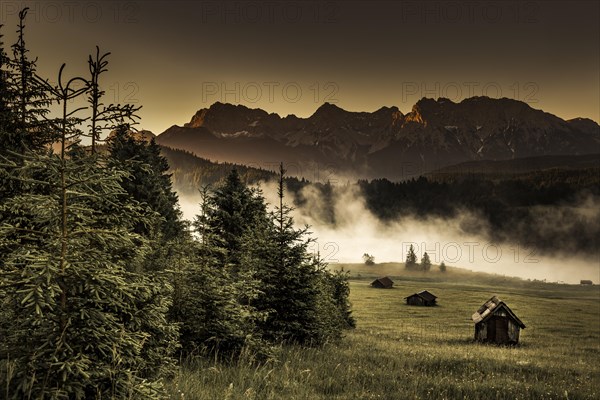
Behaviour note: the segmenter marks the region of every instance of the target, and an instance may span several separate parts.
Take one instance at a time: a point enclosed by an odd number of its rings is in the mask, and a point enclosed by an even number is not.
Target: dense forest
[[[475,223],[469,224],[466,219],[461,227],[465,232],[483,234],[496,241],[518,243],[550,253],[557,252],[582,253],[588,255],[596,255],[600,244],[600,222],[595,211],[600,200],[600,167],[577,170],[550,169],[495,179],[486,175],[454,175],[441,178],[425,177],[395,183],[385,180],[362,181],[358,182],[369,209],[382,220],[389,221],[406,215],[452,217],[465,213],[475,216]]]
[[[554,156],[491,162],[468,163],[398,182],[393,182],[386,179],[362,180],[340,184],[312,182],[288,176],[285,181],[295,207],[304,208],[308,204],[304,189],[309,186],[318,193],[322,208],[305,210],[321,222],[332,226],[336,224],[335,207],[339,194],[350,187],[357,187],[369,211],[383,222],[393,222],[407,216],[452,218],[466,212],[474,216],[475,223],[464,222],[461,227],[466,233],[485,234],[490,240],[515,243],[548,252],[572,252],[596,256],[600,243],[600,222],[595,211],[600,198],[600,155]],[[163,147],[161,152],[169,161],[175,189],[182,194],[197,193],[197,187],[214,184],[222,181],[232,166],[226,163],[215,163],[186,152]],[[271,171],[235,165],[245,183],[251,185],[276,179],[276,174]]]
[[[232,361],[243,355],[257,362],[277,357],[280,346],[318,346],[341,339],[344,329],[354,326],[349,304],[347,274],[329,272],[323,262],[308,251],[311,240],[306,229],[296,229],[285,201],[284,168],[279,169],[279,205],[269,212],[261,192],[246,186],[235,169],[210,190],[204,187],[202,204],[192,224],[182,220],[169,172],[169,165],[156,143],[136,140],[130,133],[138,119],[136,106],[105,103],[102,82],[108,70],[110,54],[97,49],[88,57],[89,77],[67,77],[65,64],[52,82],[36,73],[36,62],[26,47],[26,8],[20,12],[17,28],[18,40],[7,52],[0,38],[0,397],[8,399],[165,399],[164,384],[185,357],[209,357]]]
[[[191,153],[182,150],[161,146],[162,155],[168,160],[173,187],[177,189],[178,193],[185,195],[194,195],[198,194],[198,188],[208,185],[214,185],[223,181],[232,169],[236,169],[243,182],[249,185],[255,185],[260,182],[265,181],[273,181],[277,179],[276,173],[269,170],[254,168],[239,164],[223,163],[216,163],[206,159],[198,157]],[[296,178],[290,177],[286,177],[286,181],[293,180]]]

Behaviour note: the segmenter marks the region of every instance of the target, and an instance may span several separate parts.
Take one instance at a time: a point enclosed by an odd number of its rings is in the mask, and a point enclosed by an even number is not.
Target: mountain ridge
[[[155,139],[159,144],[190,151],[208,159],[267,167],[280,161],[298,166],[301,171],[322,167],[334,169],[337,173],[365,178],[382,177],[401,179],[406,177],[406,166],[410,166],[416,175],[462,162],[481,160],[501,160],[548,155],[570,155],[600,153],[600,125],[587,118],[564,120],[552,114],[536,109],[521,101],[505,98],[472,97],[457,103],[445,98],[423,98],[414,105],[409,113],[404,114],[395,106],[381,108],[372,112],[347,111],[332,103],[323,103],[310,117],[302,118],[291,115],[284,117],[256,108],[217,102],[207,108],[199,109],[184,126],[173,125]]]

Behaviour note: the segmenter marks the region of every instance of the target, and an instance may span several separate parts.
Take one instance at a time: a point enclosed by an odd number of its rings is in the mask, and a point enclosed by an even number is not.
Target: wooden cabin
[[[580,283],[580,285],[593,285],[593,282],[590,280],[581,280]]]
[[[502,344],[517,344],[519,340],[520,329],[524,329],[525,325],[506,304],[495,296],[481,306],[471,317],[475,323],[475,340],[483,342]]]
[[[372,287],[377,288],[384,289],[388,289],[393,287],[393,282],[390,278],[386,276],[386,277],[375,279],[371,284]]]
[[[424,290],[424,291],[419,292],[405,298],[407,305],[428,306],[435,306],[437,297],[428,291]]]

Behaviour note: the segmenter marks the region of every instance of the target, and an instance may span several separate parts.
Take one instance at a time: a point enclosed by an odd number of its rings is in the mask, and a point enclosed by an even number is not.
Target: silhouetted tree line
[[[452,218],[468,213],[475,218],[461,219],[461,228],[468,233],[488,235],[491,240],[517,243],[531,248],[555,252],[579,252],[595,255],[600,247],[600,222],[594,216],[600,201],[600,167],[557,168],[514,174],[446,174],[434,177],[421,177],[399,182],[392,182],[386,179],[360,180],[356,183],[369,211],[382,221],[394,221],[406,216]],[[320,208],[310,210],[312,216],[331,225],[336,225],[335,207],[337,190],[329,183],[310,183],[304,180],[290,179],[287,184],[297,208],[308,204],[303,192],[305,186],[312,185],[312,190],[320,200]],[[352,184],[346,184],[341,191],[346,190]]]
[[[214,185],[223,182],[232,169],[236,169],[242,181],[248,185],[254,185],[262,181],[276,180],[276,174],[272,171],[224,162],[218,163],[196,156],[188,151],[161,146],[162,154],[168,161],[173,185],[179,193],[190,195],[196,195],[198,192],[198,188],[207,185]],[[286,181],[295,178],[286,177]]]
[[[246,187],[234,169],[222,183],[212,188],[204,187],[199,216],[192,225],[182,221],[167,162],[156,143],[135,140],[130,133],[137,121],[136,106],[103,103],[102,76],[107,70],[109,53],[101,54],[99,47],[88,59],[90,76],[66,78],[66,65],[61,66],[55,85],[37,74],[35,59],[30,58],[25,42],[26,11],[19,13],[18,38],[9,57],[0,38],[0,398],[11,399],[36,398],[62,399],[165,399],[163,382],[175,372],[178,355],[216,356],[229,360],[246,353],[252,357],[272,357],[280,344],[320,345],[340,338],[343,329],[354,325],[348,300],[347,274],[329,272],[317,255],[309,254],[307,229],[296,229],[284,200],[284,169],[279,170],[279,206],[269,212],[260,191]],[[102,139],[111,131],[110,139],[101,147]],[[81,100],[87,101],[87,107],[75,107]]]
[[[385,179],[378,179],[370,181],[360,180],[358,184],[365,198],[367,207],[371,212],[383,221],[390,221],[406,215],[429,216],[449,218],[468,212],[478,217],[476,221],[464,221],[461,228],[468,232],[489,234],[493,239],[521,243],[540,249],[562,251],[579,251],[593,254],[600,246],[600,224],[585,213],[586,201],[597,204],[600,194],[600,168],[574,169],[537,171],[496,180],[484,176],[452,176],[442,180],[434,180],[423,177],[402,182],[391,182]]]

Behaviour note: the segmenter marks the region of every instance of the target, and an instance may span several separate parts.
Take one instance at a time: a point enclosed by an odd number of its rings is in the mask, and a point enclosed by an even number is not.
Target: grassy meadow
[[[188,360],[169,387],[173,398],[180,399],[473,399],[600,399],[600,287],[550,284],[471,272],[453,268],[442,274],[435,267],[427,274],[405,271],[399,263],[369,266],[355,264],[333,266],[351,270],[351,296],[357,328],[349,332],[341,343],[319,349],[281,348],[278,361],[256,366],[243,359],[227,364],[203,360]],[[474,343],[471,315],[494,294],[503,299],[527,326],[521,333],[520,346],[504,347]],[[425,288],[438,296],[438,307],[417,307],[404,305],[404,297]],[[390,275],[395,282],[394,289],[373,289],[369,285],[373,277]]]

